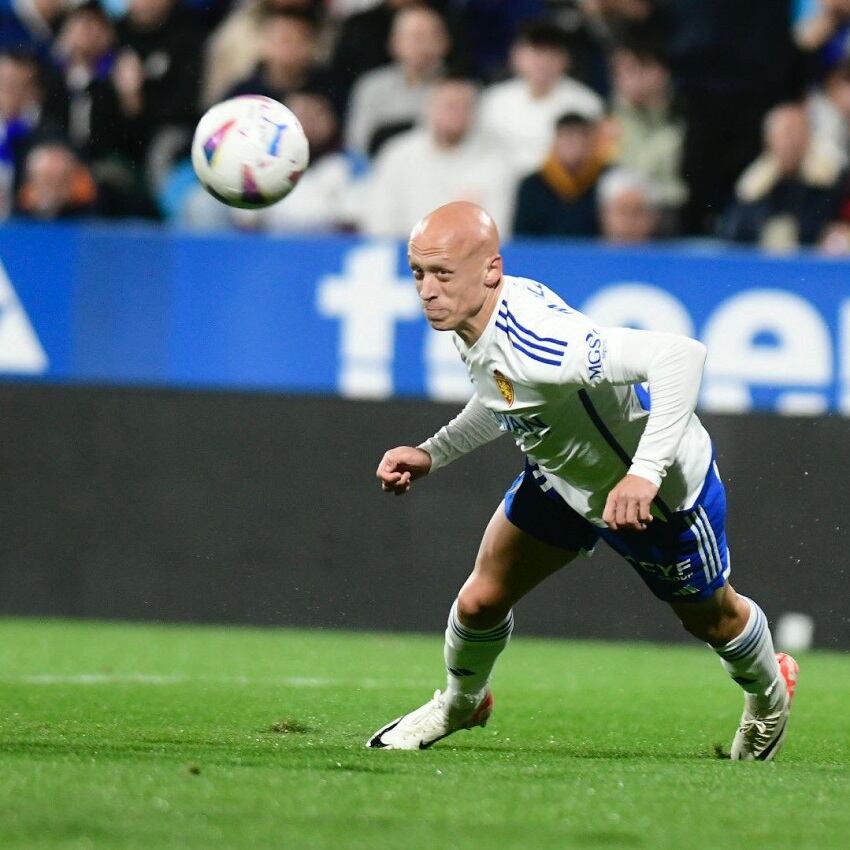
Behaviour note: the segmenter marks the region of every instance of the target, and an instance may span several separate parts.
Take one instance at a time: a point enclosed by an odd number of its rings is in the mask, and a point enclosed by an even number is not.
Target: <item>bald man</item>
[[[783,743],[798,665],[790,656],[775,654],[765,615],[755,602],[737,593],[728,582],[729,558],[725,534],[725,496],[708,434],[694,413],[706,350],[700,342],[680,336],[597,326],[540,282],[504,275],[497,230],[487,212],[467,202],[441,206],[415,226],[409,241],[409,262],[427,321],[435,330],[451,332],[477,392],[455,419],[418,447],[402,446],[386,452],[376,473],[385,491],[402,495],[417,480],[508,431],[526,456],[524,471],[515,479],[486,529],[474,567],[452,607],[445,636],[446,688],[423,706],[381,728],[367,743],[375,749],[424,749],[456,731],[485,725],[494,707],[489,684],[494,663],[511,636],[513,606],[538,583],[580,555],[591,553],[600,537],[632,565],[656,597],[670,604],[686,630],[715,649],[730,676],[745,691],[743,715],[730,750],[733,760],[773,760]],[[641,385],[648,382],[651,402]]]

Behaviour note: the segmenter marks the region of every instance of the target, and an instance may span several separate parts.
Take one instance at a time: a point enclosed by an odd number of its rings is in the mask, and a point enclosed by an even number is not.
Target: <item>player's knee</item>
[[[473,628],[485,629],[499,624],[507,615],[511,607],[510,600],[505,592],[497,585],[487,582],[472,582],[466,583],[458,595],[457,608],[461,622]]]
[[[685,630],[698,639],[714,646],[720,646],[730,641],[737,634],[734,623],[719,610],[716,616],[706,616],[701,611],[701,616],[690,618],[686,616],[680,616],[681,623]]]
[[[746,601],[736,594],[730,585],[725,590],[717,592],[713,598],[703,603],[689,604],[674,606],[684,628],[695,637],[714,646],[721,646],[734,639],[745,628],[750,609]]]

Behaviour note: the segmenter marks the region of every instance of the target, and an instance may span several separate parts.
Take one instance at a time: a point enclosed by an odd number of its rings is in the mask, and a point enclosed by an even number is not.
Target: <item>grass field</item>
[[[850,656],[812,654],[801,657],[801,682],[786,748],[776,764],[736,764],[713,757],[713,744],[728,746],[740,709],[740,697],[708,650],[516,639],[500,663],[496,684],[496,713],[486,729],[460,733],[427,752],[368,752],[362,744],[374,728],[424,701],[441,681],[441,638],[432,637],[0,620],[0,848],[93,848],[107,850],[173,848],[331,848],[335,850],[425,848],[847,848],[850,839]]]

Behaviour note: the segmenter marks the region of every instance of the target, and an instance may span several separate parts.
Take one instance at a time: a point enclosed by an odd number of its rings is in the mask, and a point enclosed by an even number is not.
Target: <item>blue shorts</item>
[[[577,513],[552,489],[543,489],[545,478],[536,466],[528,463],[505,495],[505,514],[512,523],[530,535],[550,545],[573,551],[591,553],[600,538],[632,565],[656,597],[668,602],[702,601],[726,583],[730,569],[725,529],[726,495],[713,457],[703,487],[694,505],[687,511],[674,512],[667,521],[656,518],[645,531],[613,531],[595,526]]]

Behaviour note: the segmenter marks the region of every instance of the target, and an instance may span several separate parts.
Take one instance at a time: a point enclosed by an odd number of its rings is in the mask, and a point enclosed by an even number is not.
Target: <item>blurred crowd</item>
[[[809,245],[837,255],[850,252],[850,0],[356,0],[0,0],[0,219],[147,218],[201,230],[238,229],[277,233],[349,231],[403,237],[422,214],[447,200],[470,199],[488,208],[505,236],[590,237],[631,244],[681,237],[715,237],[780,251]],[[285,103],[299,116],[310,142],[312,162],[295,192],[283,202],[258,212],[229,209],[205,193],[194,178],[188,158],[194,124],[206,108],[227,96],[262,93]]]

